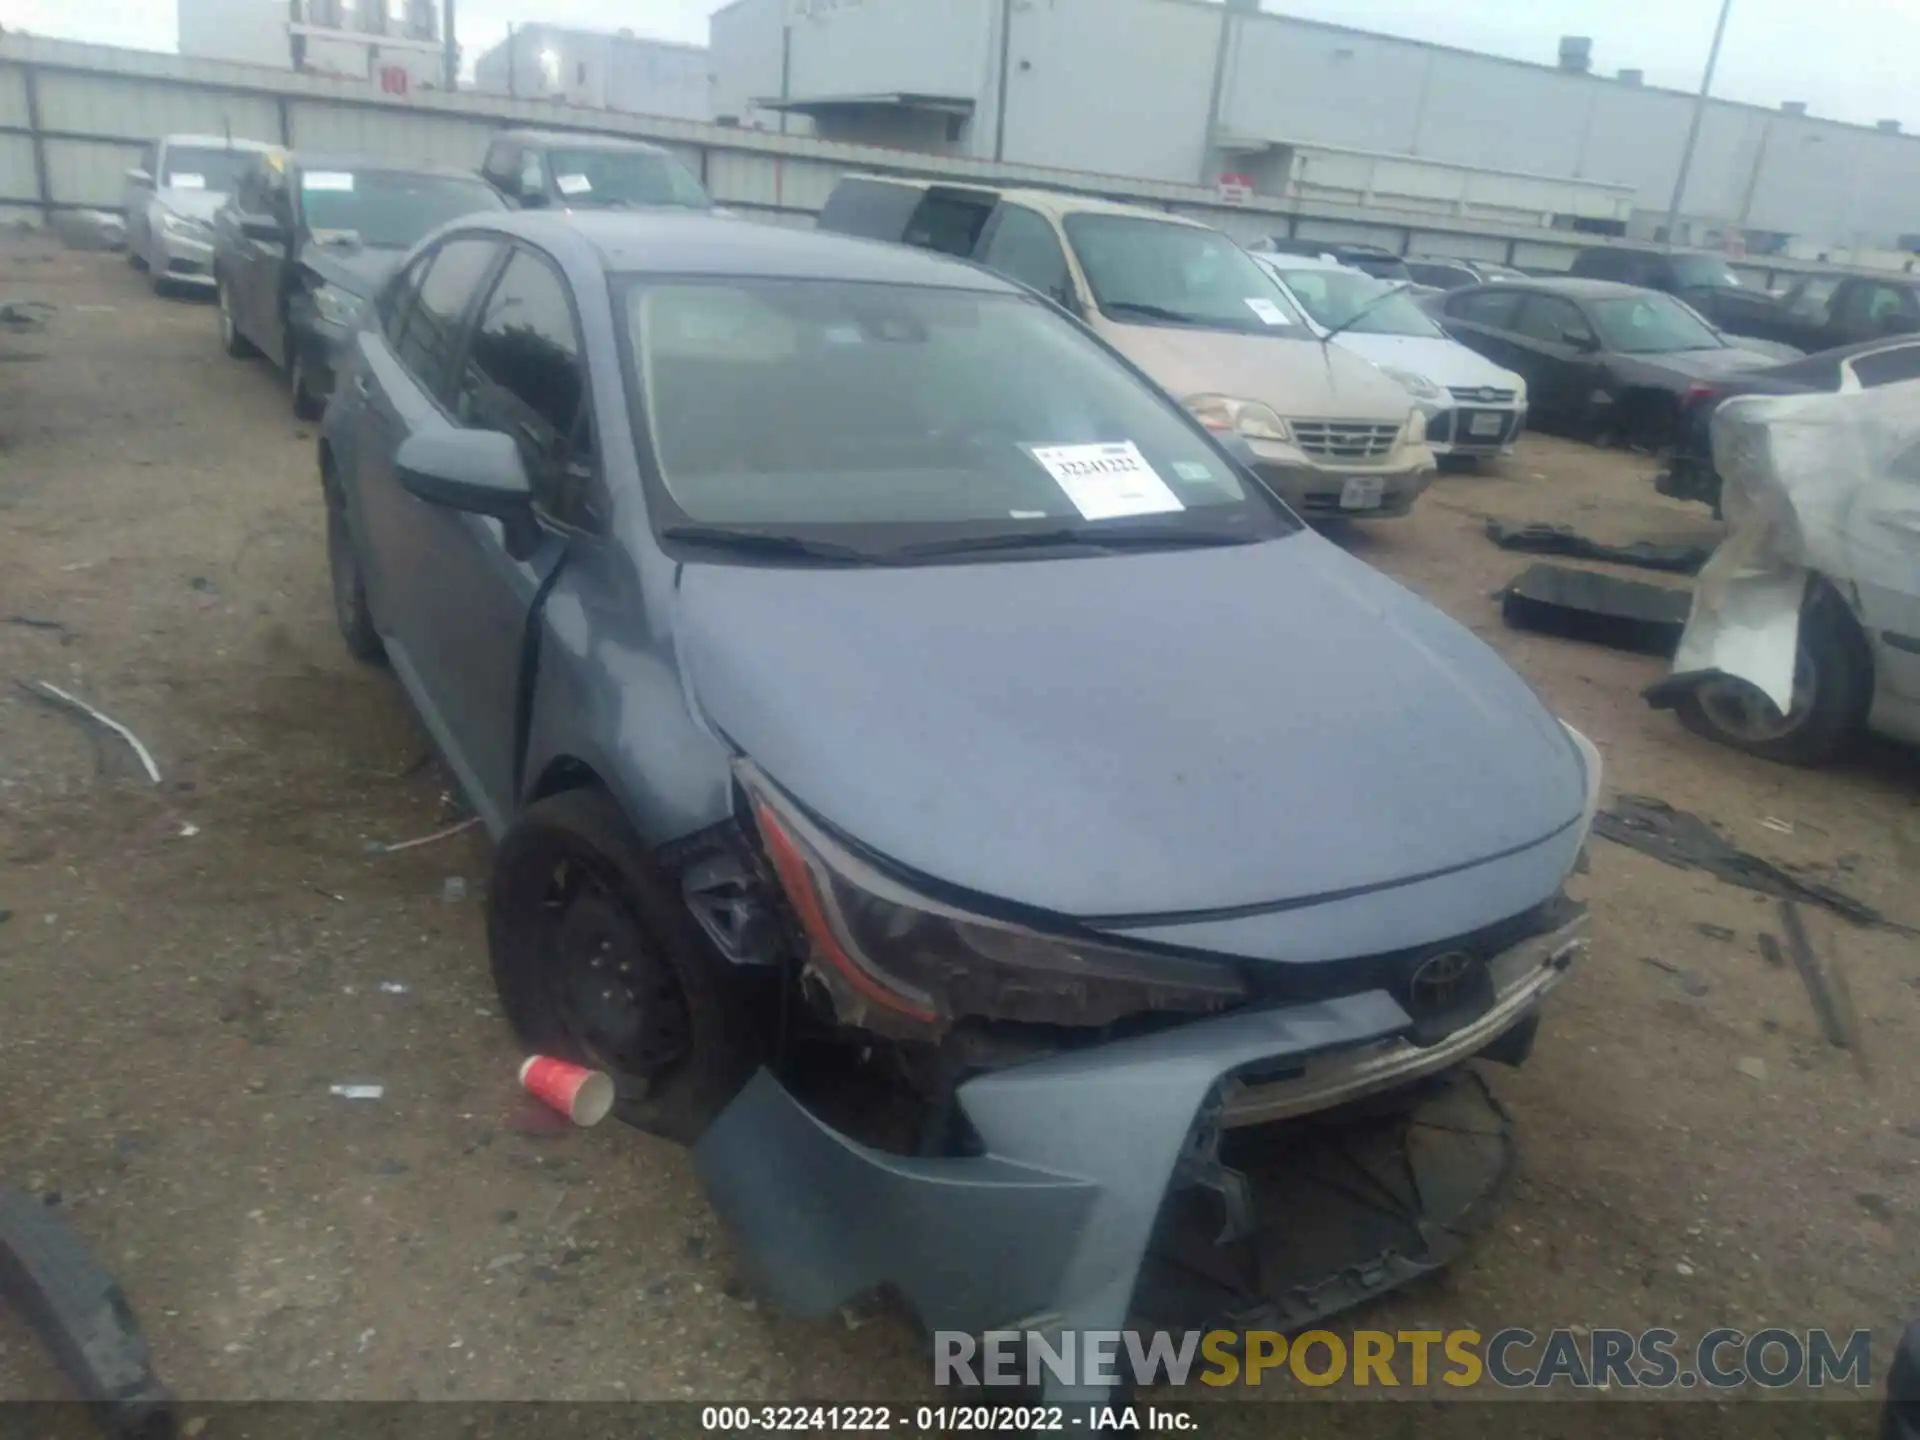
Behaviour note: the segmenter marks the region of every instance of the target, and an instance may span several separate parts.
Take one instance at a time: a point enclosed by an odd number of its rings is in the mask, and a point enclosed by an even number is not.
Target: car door
[[[1863,342],[1920,329],[1920,310],[1910,287],[1889,281],[1852,280],[1845,284],[1835,303],[1835,329],[1838,333],[1832,344]]]
[[[1076,289],[1063,246],[1051,222],[1037,212],[1018,204],[1004,203],[997,208],[983,232],[974,258],[984,265],[1027,286],[1077,314],[1085,309]]]
[[[1591,389],[1598,341],[1580,308],[1564,296],[1536,292],[1526,295],[1514,323],[1515,359],[1511,366],[1527,380],[1531,411],[1564,420],[1583,413]]]
[[[271,156],[256,167],[257,182],[252,189],[252,204],[258,207],[247,218],[257,222],[271,220],[278,233],[250,233],[246,223],[239,226],[232,252],[234,273],[228,288],[238,327],[272,362],[283,363],[286,357],[283,317],[277,300],[292,242],[286,168]]]
[[[421,504],[412,530],[414,563],[433,579],[406,609],[402,638],[430,679],[453,743],[471,773],[476,803],[484,799],[504,819],[516,800],[516,735],[522,643],[536,596],[572,538],[598,535],[604,518],[581,330],[570,290],[558,266],[541,252],[524,245],[514,247],[481,304],[454,369],[451,423],[512,436],[519,448],[541,524],[525,535],[510,534],[499,520]]]
[[[263,342],[250,299],[255,283],[252,271],[259,258],[258,245],[246,234],[248,223],[262,214],[265,204],[265,161],[259,161],[248,167],[237,180],[231,197],[215,216],[215,269],[217,281],[223,286],[236,331],[257,346]]]
[[[1513,337],[1514,321],[1523,296],[1521,291],[1492,287],[1463,289],[1449,294],[1443,303],[1444,328],[1460,342],[1498,364],[1510,368],[1518,350]]]
[[[505,252],[505,242],[493,236],[455,233],[403,273],[398,288],[383,299],[382,325],[365,327],[355,336],[358,353],[351,374],[358,464],[353,517],[370,603],[392,664],[434,740],[477,807],[493,804],[451,724],[448,697],[464,688],[448,676],[463,663],[463,652],[438,653],[434,641],[443,635],[445,606],[462,602],[434,566],[452,525],[488,523],[423,502],[400,485],[393,457],[410,436],[452,426],[456,370],[470,318]],[[476,625],[466,644],[517,646],[519,636],[486,634]]]

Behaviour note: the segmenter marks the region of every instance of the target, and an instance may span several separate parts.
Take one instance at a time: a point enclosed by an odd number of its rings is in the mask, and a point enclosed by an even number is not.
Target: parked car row
[[[522,130],[496,136],[478,173],[391,157],[313,152],[221,137],[173,136],[156,141],[126,178],[130,261],[150,272],[157,292],[173,287],[215,289],[223,348],[237,359],[263,354],[283,368],[296,415],[317,420],[332,391],[337,355],[364,309],[413,246],[441,225],[466,215],[548,207],[570,210],[667,207],[704,211],[713,208],[702,186],[680,161],[660,146],[611,137]]]

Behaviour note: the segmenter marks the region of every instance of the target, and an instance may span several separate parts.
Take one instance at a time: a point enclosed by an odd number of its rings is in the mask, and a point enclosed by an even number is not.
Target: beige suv
[[[854,175],[839,182],[818,220],[821,229],[904,243],[972,259],[1039,291],[1074,313],[1215,431],[1243,442],[1264,481],[1306,516],[1385,517],[1405,514],[1433,477],[1435,458],[1425,442],[1424,419],[1403,388],[1361,357],[1320,340],[1283,290],[1225,233],[1172,214],[1047,191],[1009,190]]]

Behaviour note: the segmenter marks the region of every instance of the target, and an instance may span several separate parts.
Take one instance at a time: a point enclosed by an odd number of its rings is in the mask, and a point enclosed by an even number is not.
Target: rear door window
[[[398,358],[425,391],[450,408],[452,384],[451,367],[466,316],[498,256],[499,244],[487,238],[453,238],[437,249],[421,279],[413,303],[406,306],[392,341]]]
[[[1867,388],[1920,379],[1920,345],[1903,345],[1858,356],[1851,361],[1851,367],[1863,387]]]
[[[924,193],[921,187],[857,178],[841,181],[831,193],[818,221],[818,228],[828,231],[899,243],[905,236],[909,222]]]
[[[989,197],[960,194],[948,191],[929,190],[915,209],[907,227],[904,239],[908,244],[963,258],[972,256],[996,203]]]
[[[1457,294],[1447,301],[1446,312],[1449,317],[1496,330],[1512,330],[1516,310],[1522,297],[1520,292],[1508,290],[1481,290]]]
[[[1574,303],[1560,296],[1535,294],[1528,297],[1520,311],[1515,333],[1543,343],[1566,344],[1593,341],[1593,331]]]

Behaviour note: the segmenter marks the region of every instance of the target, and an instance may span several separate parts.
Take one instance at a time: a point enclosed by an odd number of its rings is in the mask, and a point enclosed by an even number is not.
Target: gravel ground
[[[46,335],[0,339],[0,677],[63,684],[129,725],[152,748],[165,780],[149,786],[122,745],[6,684],[0,691],[0,995],[5,1008],[0,1177],[48,1196],[124,1282],[171,1384],[196,1399],[637,1398],[769,1401],[933,1399],[925,1361],[902,1321],[793,1323],[755,1305],[680,1150],[618,1127],[563,1133],[516,1095],[513,1048],[486,975],[480,904],[490,849],[478,831],[395,856],[368,847],[433,832],[457,812],[391,678],[350,662],[332,626],[312,443],[272,370],[221,356],[210,305],[153,299],[122,261],[13,240],[0,247],[0,291],[60,306]],[[1913,1062],[1920,955],[1912,939],[1813,919],[1814,942],[1843,969],[1862,1023],[1859,1057],[1824,1045],[1798,979],[1757,951],[1772,910],[1760,897],[1599,842],[1581,889],[1595,909],[1596,948],[1550,1007],[1532,1063],[1490,1077],[1520,1124],[1521,1169],[1503,1217],[1461,1264],[1353,1318],[1369,1328],[1529,1325],[1875,1327],[1883,1343],[1920,1296],[1920,1085]],[[1527,563],[1481,537],[1485,518],[1568,520],[1605,539],[1710,537],[1707,513],[1653,495],[1649,460],[1533,437],[1485,475],[1443,476],[1412,518],[1335,536],[1484,635],[1607,755],[1609,791],[1652,794],[1718,821],[1740,845],[1837,883],[1902,920],[1920,922],[1915,760],[1886,748],[1829,773],[1787,771],[1699,741],[1637,698],[1661,662],[1503,629],[1491,593]],[[0,1399],[58,1396],[62,1386],[22,1327],[0,1315]],[[334,1083],[383,1084],[379,1101],[337,1099]]]

